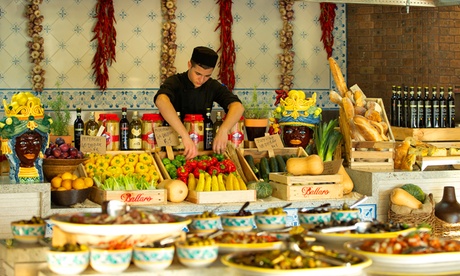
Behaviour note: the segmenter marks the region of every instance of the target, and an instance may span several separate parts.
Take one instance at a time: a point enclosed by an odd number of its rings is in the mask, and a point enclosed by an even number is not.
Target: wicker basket
[[[86,162],[87,158],[83,159],[43,159],[43,173],[46,180],[49,181],[54,177],[65,172],[69,172],[73,173],[81,163]]]
[[[397,223],[406,223],[414,226],[418,226],[422,224],[427,224],[434,228],[435,226],[435,203],[431,192],[428,196],[432,207],[430,212],[425,212],[405,214],[398,214],[391,209],[392,205],[391,200],[388,212],[388,220]]]
[[[456,223],[452,224],[453,223],[448,223],[436,217],[435,218],[434,231],[434,235],[438,237],[444,237],[453,239],[458,240],[460,240],[460,223]]]

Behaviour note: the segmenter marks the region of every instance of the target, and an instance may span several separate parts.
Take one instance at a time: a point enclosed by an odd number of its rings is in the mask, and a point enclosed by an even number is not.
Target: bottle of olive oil
[[[425,87],[424,90],[424,116],[424,127],[427,128],[431,128],[432,126],[432,106],[431,99],[429,96],[429,87]]]
[[[204,119],[204,150],[212,150],[213,140],[213,122],[211,118],[211,108],[207,107],[209,108],[206,108],[206,113]]]
[[[396,104],[397,96],[396,89],[396,85],[393,85],[392,88],[392,92],[390,109],[390,114],[391,118],[390,119],[390,123],[392,126],[396,126]]]
[[[412,86],[411,85],[409,92],[409,97],[408,101],[409,105],[409,110],[408,117],[409,125],[406,127],[413,128],[417,128],[418,126],[418,116],[416,103],[414,87]]]
[[[441,86],[440,88],[439,97],[439,108],[440,112],[439,127],[443,128],[447,127],[447,99],[445,98],[445,94],[444,87]]]
[[[404,88],[402,98],[402,115],[401,126],[404,127],[410,127],[409,108],[409,91],[408,86],[404,86]]]
[[[455,102],[453,94],[453,88],[451,87],[448,88],[447,107],[447,118],[446,127],[453,128],[455,127]]]
[[[122,150],[129,150],[129,143],[128,139],[129,127],[129,122],[127,118],[127,108],[123,106],[122,111],[122,117],[119,122],[119,149]]]
[[[98,131],[99,127],[98,123],[95,120],[95,112],[93,111],[90,112],[89,120],[86,122],[85,127],[85,135],[92,136],[96,136]]]
[[[397,86],[396,106],[395,117],[396,121],[395,122],[395,126],[402,127],[402,118],[403,120],[402,113],[402,103],[401,90],[401,86]]]
[[[77,108],[76,110],[77,116],[76,114],[76,119],[74,123],[74,144],[76,149],[80,150],[80,145],[81,135],[85,134],[84,133],[84,122],[81,117],[81,108]]]
[[[142,122],[139,118],[138,115],[138,111],[133,111],[133,114],[132,119],[129,125],[129,132],[128,136],[129,144],[129,149],[132,150],[141,150],[142,148]]]
[[[435,87],[432,87],[432,96],[431,100],[432,106],[432,127],[435,128],[439,128],[440,126],[440,106],[439,99],[437,95],[437,87],[433,86]]]

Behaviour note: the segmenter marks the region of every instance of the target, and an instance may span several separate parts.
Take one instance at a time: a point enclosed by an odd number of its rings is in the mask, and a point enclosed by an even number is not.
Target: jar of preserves
[[[103,126],[106,126],[102,135],[106,138],[106,150],[109,151],[114,151],[119,150],[119,122],[120,120],[117,114],[106,114],[102,117],[106,119],[101,121]]]
[[[161,149],[157,146],[157,144],[155,138],[155,128],[163,126],[163,119],[161,115],[159,114],[153,113],[149,113],[147,114],[143,114],[142,117],[143,128],[142,129],[142,143],[143,147],[141,147],[145,150],[150,150],[154,149],[156,151]]]
[[[189,134],[191,139],[194,141],[197,146],[198,151],[199,150],[203,150],[204,148],[204,144],[203,140],[204,136],[204,119],[203,115],[199,114],[186,114],[184,120],[184,124]]]
[[[230,133],[228,135],[228,141],[236,148],[243,147],[244,135],[244,117],[242,116],[238,122],[230,129]]]

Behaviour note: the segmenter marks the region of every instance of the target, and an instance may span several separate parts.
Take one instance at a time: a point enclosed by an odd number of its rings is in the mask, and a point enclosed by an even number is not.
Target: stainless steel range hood
[[[296,1],[315,2],[326,2],[340,4],[338,3],[353,4],[360,4],[381,5],[388,5],[409,6],[432,7],[449,6],[460,5],[460,0],[298,0]]]

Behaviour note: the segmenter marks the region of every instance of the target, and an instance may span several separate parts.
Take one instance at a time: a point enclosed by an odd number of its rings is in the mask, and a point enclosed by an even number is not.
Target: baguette
[[[328,60],[329,61],[330,69],[337,87],[342,97],[346,96],[345,95],[348,90],[347,85],[344,78],[340,68],[333,57],[329,57]]]
[[[345,114],[347,121],[353,119],[355,115],[354,105],[353,104],[351,100],[347,97],[343,97],[342,100],[342,107],[345,112]]]
[[[342,106],[342,96],[341,96],[335,91],[331,90],[329,93],[329,97],[330,101],[334,103],[340,105],[338,106]]]
[[[383,141],[382,137],[375,127],[374,127],[370,124],[369,120],[364,117],[360,115],[356,115],[353,117],[353,121],[355,125],[361,134],[365,139],[367,141]]]

